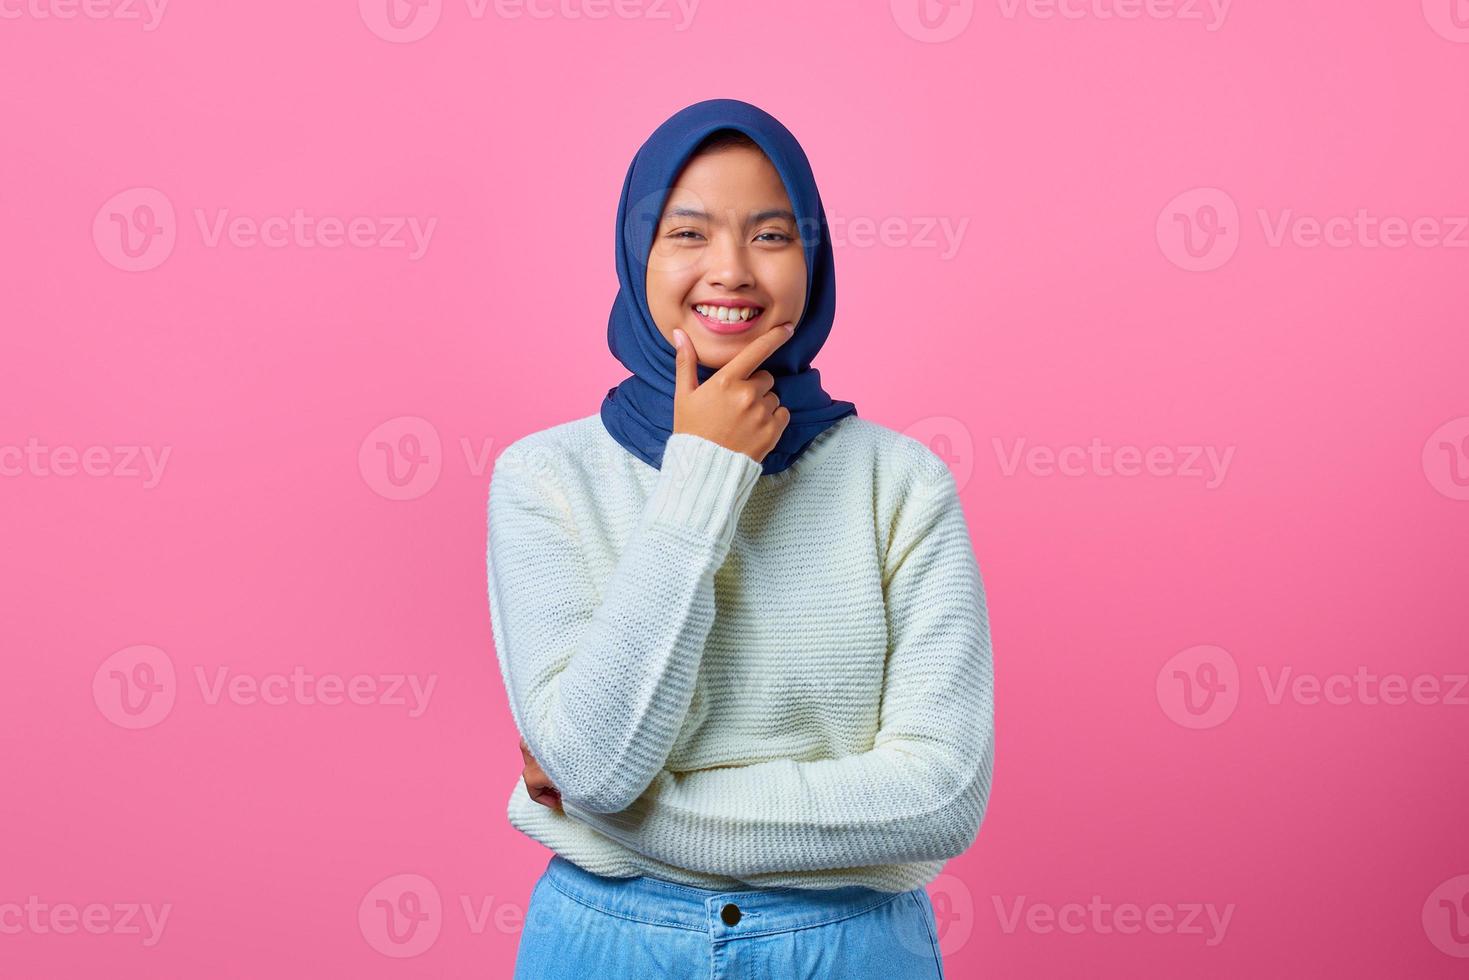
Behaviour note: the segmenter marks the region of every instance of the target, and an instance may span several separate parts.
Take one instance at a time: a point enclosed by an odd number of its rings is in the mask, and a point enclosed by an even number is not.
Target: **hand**
[[[701,385],[697,379],[697,352],[692,339],[681,328],[673,330],[677,364],[673,431],[694,434],[751,457],[759,463],[772,450],[789,422],[790,414],[772,390],[775,377],[768,371],[755,369],[793,334],[793,323],[778,326],[755,338]]]
[[[559,812],[563,812],[560,793],[532,755],[526,742],[522,736],[519,742],[521,753],[525,763],[523,776],[529,795],[534,801]]]

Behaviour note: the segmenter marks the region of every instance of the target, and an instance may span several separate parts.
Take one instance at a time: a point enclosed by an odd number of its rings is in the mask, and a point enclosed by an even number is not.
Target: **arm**
[[[642,793],[665,763],[685,718],[715,610],[713,579],[728,552],[738,518],[762,469],[754,458],[693,434],[675,433],[668,441],[657,481],[610,577],[599,585],[591,581],[569,509],[552,476],[528,453],[502,452],[492,476],[488,521],[488,596],[497,656],[515,723],[537,759],[568,801],[590,812],[621,811]]]
[[[625,812],[594,814],[568,803],[564,812],[645,855],[687,869],[738,877],[765,872],[850,867],[944,859],[960,854],[974,842],[987,805],[994,757],[992,653],[983,587],[952,475],[940,459],[937,468],[903,503],[885,563],[884,580],[889,623],[889,649],[878,730],[872,750],[836,759],[809,761],[782,760],[681,773],[659,772],[646,793]]]

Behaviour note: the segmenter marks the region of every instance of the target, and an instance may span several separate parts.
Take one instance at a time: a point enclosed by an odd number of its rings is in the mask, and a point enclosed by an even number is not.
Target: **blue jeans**
[[[943,976],[932,905],[924,888],[894,894],[857,886],[826,890],[784,888],[719,892],[647,877],[615,878],[596,875],[555,854],[531,894],[515,967],[514,980],[816,980],[932,980]]]

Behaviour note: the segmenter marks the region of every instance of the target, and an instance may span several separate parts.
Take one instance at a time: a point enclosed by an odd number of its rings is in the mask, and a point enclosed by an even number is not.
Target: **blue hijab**
[[[655,468],[661,468],[664,446],[672,432],[677,352],[659,331],[649,310],[645,289],[646,263],[668,194],[696,146],[717,129],[735,129],[754,139],[775,166],[790,198],[804,248],[807,273],[806,303],[795,333],[760,366],[774,376],[774,393],[791,414],[786,429],[762,463],[763,475],[788,469],[817,435],[845,416],[857,414],[854,403],[834,400],[822,389],[819,372],[810,365],[831,330],[835,311],[835,282],[833,254],[825,213],[808,159],[798,141],[777,119],[752,104],[732,99],[711,99],[683,108],[656,129],[635,155],[624,182],[617,217],[616,265],[620,286],[607,324],[610,351],[632,374],[606,393],[599,413],[606,429],[617,442]],[[701,384],[715,371],[701,363],[695,368]]]

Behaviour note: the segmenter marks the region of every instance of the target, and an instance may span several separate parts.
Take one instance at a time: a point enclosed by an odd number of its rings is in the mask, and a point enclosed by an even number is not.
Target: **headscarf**
[[[827,221],[809,161],[797,140],[776,118],[752,104],[732,99],[711,99],[685,107],[659,126],[636,153],[625,178],[617,215],[616,264],[620,286],[608,320],[608,343],[612,353],[633,374],[606,392],[599,414],[607,431],[621,446],[660,470],[664,446],[672,432],[677,350],[661,335],[649,310],[645,287],[646,265],[664,206],[679,173],[701,141],[716,130],[734,129],[752,138],[776,167],[790,199],[804,250],[807,273],[806,303],[794,334],[760,366],[774,375],[774,393],[791,414],[784,432],[762,463],[762,475],[780,472],[793,464],[817,435],[847,415],[857,415],[853,402],[833,400],[822,387],[818,371],[810,365],[831,331],[835,310],[834,262]],[[698,363],[697,376],[701,384],[716,370]]]

